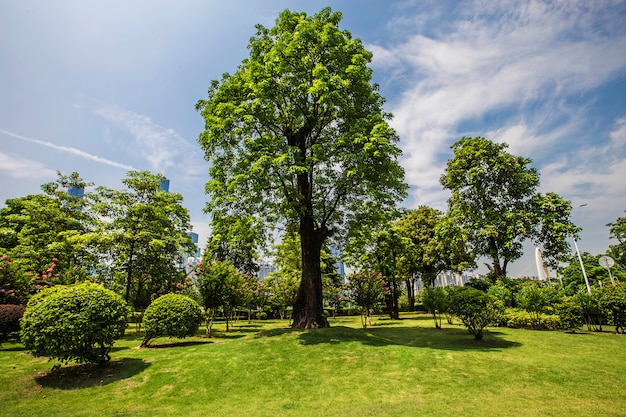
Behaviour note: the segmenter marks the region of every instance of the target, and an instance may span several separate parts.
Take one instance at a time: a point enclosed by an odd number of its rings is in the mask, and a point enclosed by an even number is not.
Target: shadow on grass
[[[103,386],[121,380],[129,378],[142,372],[151,365],[141,359],[129,358],[124,358],[117,360],[113,360],[102,365],[92,364],[77,364],[64,366],[40,373],[34,380],[42,386],[47,387],[64,390],[72,390],[96,386]]]
[[[193,346],[211,344],[215,342],[208,340],[204,341],[187,341],[175,342],[155,344],[150,344],[142,348],[153,349],[173,348]]]
[[[489,351],[518,347],[520,343],[506,340],[502,338],[503,334],[496,331],[485,331],[483,340],[476,340],[466,329],[446,328],[442,329],[407,327],[376,327],[364,329],[356,329],[349,327],[338,326],[324,329],[299,330],[285,329],[275,329],[258,333],[256,337],[272,337],[293,332],[297,332],[302,345],[335,344],[350,342],[357,342],[372,346],[387,346],[391,345],[448,350],[466,350]]]

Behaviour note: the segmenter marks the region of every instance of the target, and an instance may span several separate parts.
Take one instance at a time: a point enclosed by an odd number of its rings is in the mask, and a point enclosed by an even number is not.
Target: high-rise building
[[[270,263],[262,263],[260,264],[259,265],[259,269],[258,276],[259,280],[265,280],[269,274],[270,274],[276,270],[272,264]]]
[[[169,190],[170,180],[166,178],[160,182],[160,187],[162,191],[169,192]]]
[[[79,198],[82,198],[84,195],[84,187],[79,187],[71,186],[70,188],[69,186],[67,191],[68,195]]]

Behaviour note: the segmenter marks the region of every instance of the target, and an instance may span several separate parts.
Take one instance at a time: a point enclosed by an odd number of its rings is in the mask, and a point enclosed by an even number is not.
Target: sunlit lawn
[[[459,325],[447,325],[437,331],[428,317],[411,315],[397,321],[374,319],[374,327],[363,330],[358,317],[331,319],[332,328],[310,331],[289,331],[287,321],[237,322],[232,332],[223,333],[223,324],[216,324],[217,336],[209,339],[198,337],[181,341],[164,338],[154,341],[159,347],[138,349],[142,337],[131,325],[124,340],[118,341],[112,354],[113,360],[107,367],[69,366],[50,372],[54,362],[32,357],[17,343],[7,343],[0,347],[0,416],[396,416],[626,416],[626,377],[623,371],[626,360],[626,338],[609,332],[576,334],[501,328],[490,329],[479,343]]]

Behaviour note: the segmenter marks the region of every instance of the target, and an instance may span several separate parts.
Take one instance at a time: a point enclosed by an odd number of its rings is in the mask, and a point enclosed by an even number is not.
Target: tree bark
[[[295,329],[300,329],[321,328],[330,327],[328,322],[323,313],[322,283],[320,257],[322,243],[325,237],[322,230],[316,230],[314,221],[311,216],[302,216],[300,224],[300,235],[302,254],[302,278],[300,286],[293,305],[293,322],[291,327]]]

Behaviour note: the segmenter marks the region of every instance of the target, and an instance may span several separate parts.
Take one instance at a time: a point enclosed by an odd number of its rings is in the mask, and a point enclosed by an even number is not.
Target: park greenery
[[[484,415],[485,403],[491,415],[612,415],[626,405],[617,393],[625,381],[617,371],[623,361],[624,339],[609,333],[626,334],[626,216],[608,224],[608,236],[618,241],[603,254],[581,254],[592,286],[586,287],[579,261],[571,255],[567,239],[581,230],[570,221],[571,203],[553,192],[539,193],[540,178],[530,159],[508,153],[506,144],[479,137],[459,139],[441,177],[441,185],[452,192],[446,212],[423,205],[411,210],[397,206],[407,193],[398,141],[369,67],[373,55],[346,30],[340,30],[341,14],[326,8],[313,16],[284,10],[271,29],[259,25],[249,44],[250,54],[234,72],[211,84],[207,98],[196,105],[206,123],[198,141],[210,163],[207,190],[211,230],[202,259],[191,265],[184,262],[197,251],[189,236],[190,220],[181,195],[160,189],[166,177],[146,171],[128,171],[121,190],[93,186],[75,172],[42,185],[42,193],[8,200],[0,212],[0,365],[0,382],[16,381],[16,388],[0,393],[6,411],[18,415],[61,414],[60,404],[86,403],[86,410],[72,404],[65,415],[207,414],[274,415],[410,415],[417,408],[434,415]],[[549,266],[557,269],[557,277],[546,281],[509,278],[506,267],[520,257],[526,240],[542,247]],[[460,286],[436,286],[439,275],[471,270],[486,256],[491,271]],[[46,373],[40,355],[54,361],[99,364],[99,368],[73,364]],[[261,280],[258,269],[264,255],[272,258],[276,270]],[[551,399],[515,412],[518,399]],[[616,259],[611,274],[597,262],[604,254]],[[304,405],[321,397],[332,400],[315,412]],[[335,266],[341,260],[353,270],[344,278]],[[38,394],[52,397],[48,408],[37,402]],[[164,338],[187,338],[189,343],[168,341]]]

